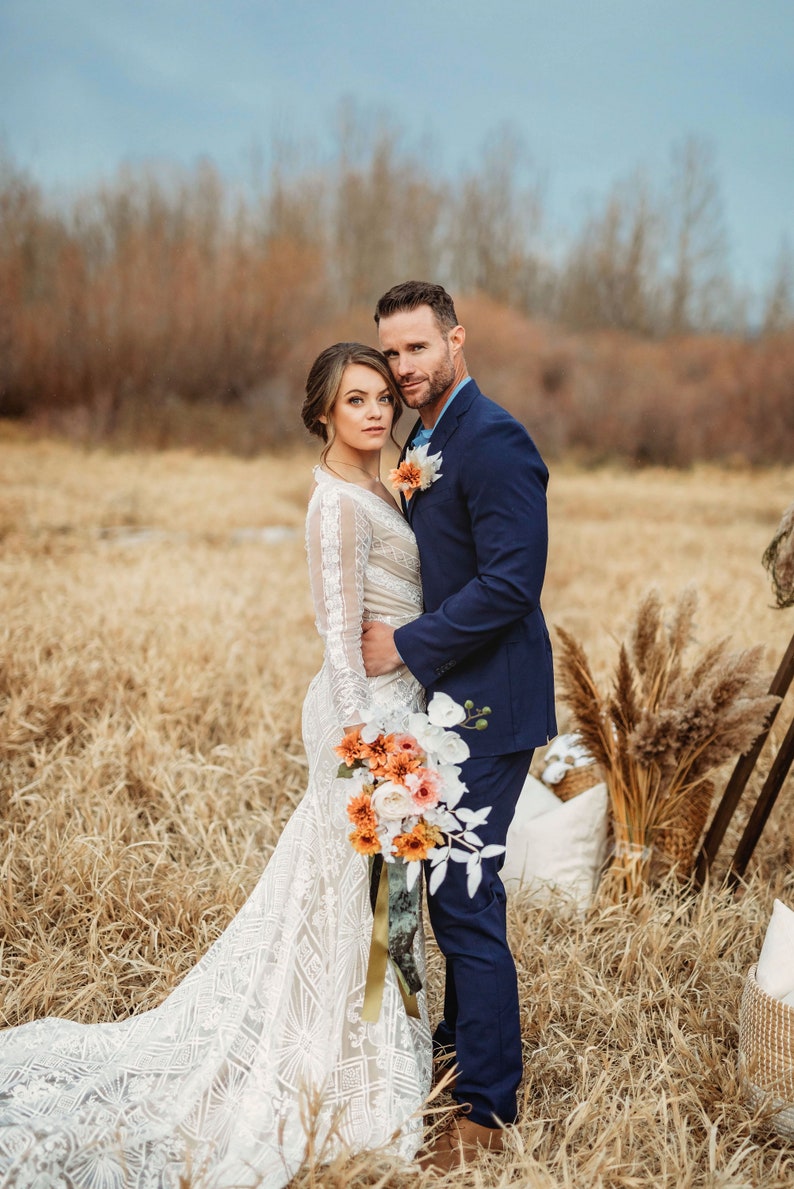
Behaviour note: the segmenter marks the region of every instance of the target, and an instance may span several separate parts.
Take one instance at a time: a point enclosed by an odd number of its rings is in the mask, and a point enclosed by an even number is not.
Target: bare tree
[[[691,330],[720,328],[730,317],[732,302],[731,284],[727,264],[727,244],[723,221],[721,198],[713,151],[707,142],[697,137],[691,137],[673,148],[671,180],[663,204],[667,225],[669,272],[669,295],[665,330],[677,335]]]
[[[340,302],[348,307],[373,301],[387,287],[408,276],[439,276],[442,265],[442,217],[447,198],[447,184],[433,179],[420,154],[402,149],[397,129],[381,115],[369,120],[350,104],[343,104],[338,115],[339,150],[331,219],[330,254]]]
[[[608,195],[604,210],[588,219],[561,273],[557,307],[560,317],[573,326],[587,328],[609,325],[644,334],[654,334],[658,328],[660,293],[660,258],[662,222],[646,178],[639,172],[626,181],[617,184]]]
[[[457,198],[453,203],[449,236],[450,268],[456,286],[465,291],[480,290],[498,301],[534,311],[540,306],[544,270],[539,257],[533,251],[542,223],[541,185],[537,181],[522,187],[519,176],[529,163],[524,144],[511,128],[505,124],[487,145],[478,169],[465,175],[456,190]]]
[[[763,334],[776,334],[791,328],[794,323],[794,254],[789,240],[785,236],[781,242],[772,280],[764,297],[761,326]]]

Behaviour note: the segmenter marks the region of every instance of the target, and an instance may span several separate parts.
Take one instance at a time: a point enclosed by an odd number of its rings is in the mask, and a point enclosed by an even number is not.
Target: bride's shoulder
[[[309,510],[326,507],[338,506],[340,502],[355,502],[355,495],[351,489],[352,485],[338,479],[318,465],[313,470],[313,479],[309,496]]]

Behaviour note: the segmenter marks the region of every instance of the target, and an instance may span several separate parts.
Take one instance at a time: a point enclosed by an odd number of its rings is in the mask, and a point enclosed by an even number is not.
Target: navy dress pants
[[[522,1051],[516,969],[506,938],[506,894],[499,874],[504,855],[482,861],[483,879],[473,898],[469,898],[466,886],[466,864],[450,862],[443,882],[427,902],[431,922],[438,945],[446,960],[444,1015],[433,1036],[435,1054],[452,1053],[457,1064],[455,1099],[469,1105],[468,1118],[484,1126],[515,1122],[517,1114],[516,1092],[522,1076]],[[476,829],[486,843],[503,845],[533,756],[532,749],[503,756],[470,758],[462,766],[461,777],[469,787],[460,804],[475,810],[491,805],[487,826]]]

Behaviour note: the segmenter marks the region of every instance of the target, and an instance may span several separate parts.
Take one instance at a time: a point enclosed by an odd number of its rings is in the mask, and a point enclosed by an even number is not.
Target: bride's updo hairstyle
[[[385,357],[375,348],[356,342],[339,342],[325,349],[314,362],[309,372],[306,383],[306,394],[301,413],[303,422],[310,433],[321,438],[326,445],[323,454],[323,459],[333,443],[334,434],[332,412],[337,399],[346,367],[351,364],[359,364],[369,367],[381,376],[392,397],[394,412],[391,431],[402,413],[402,403],[397,386]],[[325,417],[328,423],[321,421],[320,417]]]

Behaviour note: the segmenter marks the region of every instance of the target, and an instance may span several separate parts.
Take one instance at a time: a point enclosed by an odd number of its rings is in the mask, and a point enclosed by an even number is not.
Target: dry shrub
[[[320,658],[306,575],[302,528],[311,459],[308,455],[243,461],[175,453],[115,456],[15,438],[0,443],[2,550],[0,704],[0,914],[2,1015],[10,1024],[50,1013],[87,1021],[118,1018],[156,1006],[222,930],[257,879],[307,779],[299,731],[301,699]],[[794,903],[794,799],[788,783],[751,865],[749,887],[738,899],[714,884],[698,896],[667,883],[627,904],[598,903],[580,919],[512,897],[508,924],[518,967],[526,1064],[519,1123],[508,1151],[448,1181],[462,1187],[703,1186],[784,1188],[794,1180],[794,1153],[763,1132],[763,1116],[747,1113],[736,1074],[738,1006],[745,970],[756,960],[774,895]],[[793,473],[589,474],[560,469],[551,486],[551,560],[544,601],[549,619],[580,635],[599,680],[613,653],[609,632],[639,597],[651,568],[675,591],[687,577],[697,581],[710,617],[708,634],[731,634],[741,648],[763,639],[775,661],[791,633],[785,615],[772,611],[760,557],[790,496]],[[324,1165],[318,1152],[294,1180],[299,1189],[379,1186],[398,1189],[438,1182],[375,1152]],[[442,962],[430,946],[429,992],[433,1016],[439,1012]]]
[[[201,447],[247,455],[301,437],[296,411],[309,365],[320,348],[350,333],[374,343],[373,302],[387,286],[414,274],[440,280],[455,294],[468,332],[467,359],[483,389],[517,414],[537,437],[544,454],[593,462],[619,458],[639,464],[687,466],[697,460],[787,463],[794,452],[794,332],[790,326],[756,341],[706,333],[655,341],[613,327],[613,316],[603,309],[573,330],[551,322],[561,311],[552,267],[534,252],[512,172],[474,174],[452,192],[424,162],[403,155],[389,131],[375,136],[359,160],[348,144],[335,168],[293,176],[277,169],[264,192],[246,199],[233,192],[208,162],[187,173],[122,172],[114,182],[55,210],[32,184],[0,162],[0,416],[25,418],[43,431],[64,433],[74,441],[146,448]]]
[[[480,294],[463,297],[456,306],[468,333],[466,351],[468,366],[483,390],[503,404],[529,428],[545,456],[557,459],[567,457],[589,464],[621,459],[635,465],[687,467],[700,460],[748,464],[788,463],[794,452],[794,332],[752,342],[724,336],[697,335],[651,342],[613,329],[578,334],[550,322],[530,319]]]

